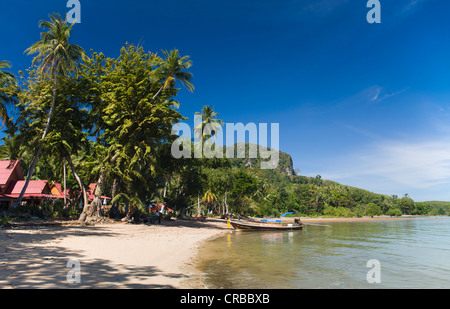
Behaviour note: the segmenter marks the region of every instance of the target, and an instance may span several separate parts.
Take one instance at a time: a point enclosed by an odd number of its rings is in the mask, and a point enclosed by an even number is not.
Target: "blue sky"
[[[111,57],[116,57],[125,42],[140,44],[147,50],[157,52],[163,49],[178,48],[183,55],[190,55],[193,62],[195,92],[180,91],[181,112],[193,122],[193,114],[205,105],[212,105],[226,123],[280,123],[280,150],[290,153],[301,175],[313,176],[320,174],[323,178],[385,194],[409,195],[416,200],[450,200],[450,31],[450,2],[434,0],[381,0],[381,24],[369,24],[366,20],[367,9],[365,0],[281,0],[237,1],[233,0],[105,1],[80,0],[82,23],[75,26],[72,41],[88,50],[101,51]],[[22,52],[39,38],[38,20],[46,19],[49,13],[58,12],[64,15],[68,10],[65,0],[49,1],[14,1],[3,5],[0,14],[2,37],[1,59],[13,62],[12,73],[29,68],[32,58]]]

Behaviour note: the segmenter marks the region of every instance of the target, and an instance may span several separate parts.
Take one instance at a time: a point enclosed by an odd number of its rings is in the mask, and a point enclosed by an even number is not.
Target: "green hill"
[[[249,143],[245,143],[245,158],[237,158],[237,148],[243,143],[237,143],[234,145],[225,149],[229,150],[232,146],[234,149],[234,158],[230,160],[232,161],[233,165],[239,168],[248,168],[246,167],[254,168],[258,168],[261,166],[261,162],[268,161],[268,159],[261,158],[259,151],[257,151],[257,158],[249,158],[249,152],[250,144],[258,149],[258,145]],[[290,155],[284,152],[279,151],[278,163],[274,170],[275,172],[288,175],[289,176],[295,175],[295,172],[293,168],[293,161]],[[267,149],[270,151],[270,148]]]
[[[313,177],[298,175],[294,172],[292,159],[290,155],[284,152],[279,151],[279,165],[274,169],[261,169],[260,164],[263,159],[259,155],[255,158],[249,158],[248,153],[249,146],[247,142],[245,157],[230,159],[235,172],[244,173],[250,176],[253,180],[240,174],[238,180],[233,181],[235,188],[246,188],[246,192],[236,190],[242,195],[234,194],[235,200],[241,204],[239,208],[245,212],[260,215],[278,215],[285,212],[294,212],[298,215],[313,216],[333,216],[343,217],[383,215],[398,216],[403,214],[410,215],[425,215],[450,214],[450,202],[430,202],[416,203],[406,194],[402,197],[374,193],[364,189],[343,185],[333,181],[322,179],[320,175]],[[247,189],[253,186],[252,190]]]

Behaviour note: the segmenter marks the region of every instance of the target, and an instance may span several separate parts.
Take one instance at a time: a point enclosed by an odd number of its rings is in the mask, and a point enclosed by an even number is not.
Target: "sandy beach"
[[[164,221],[161,225],[127,224],[123,223],[109,224],[98,224],[94,226],[74,226],[52,227],[48,226],[15,228],[0,230],[0,288],[161,288],[165,289],[176,288],[204,288],[195,263],[199,246],[206,240],[227,232],[226,222],[222,220],[209,219],[203,222],[186,220],[176,221]],[[302,218],[303,223],[352,221],[399,220],[388,218]],[[69,283],[66,276],[72,268],[66,264],[71,260],[80,262],[80,283]]]
[[[195,269],[195,258],[198,246],[204,241],[226,231],[226,222],[209,220],[205,222],[183,221],[165,221],[160,225],[111,224],[98,224],[94,226],[44,227],[0,230],[0,288],[152,288],[202,288],[201,281]],[[67,283],[67,274],[72,268],[67,266],[68,260],[77,260],[80,264],[80,283]]]

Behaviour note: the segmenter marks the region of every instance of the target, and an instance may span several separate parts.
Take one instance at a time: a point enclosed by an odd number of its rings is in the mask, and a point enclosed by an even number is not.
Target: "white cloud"
[[[370,100],[372,102],[376,102],[378,103],[384,101],[384,100],[397,95],[401,94],[407,90],[406,88],[398,91],[390,92],[392,93],[387,93],[385,89],[381,87],[377,86],[373,86],[373,87],[366,89],[366,90],[371,97]]]
[[[423,0],[413,0],[409,1],[407,5],[404,7],[403,11],[408,11],[414,8],[421,2],[423,2]]]
[[[416,200],[450,200],[450,190],[446,189],[450,184],[450,136],[447,138],[437,139],[430,141],[379,140],[379,139],[363,147],[358,151],[346,155],[330,162],[326,168],[327,172],[321,173],[323,178],[334,180],[340,183],[366,189],[373,192],[390,195],[394,194],[401,195],[408,193]]]
[[[381,87],[375,87],[375,89],[373,90],[375,93],[371,99],[370,100],[370,101],[374,101],[378,100],[380,94],[382,89]]]
[[[392,181],[416,188],[425,188],[444,183],[450,183],[450,139],[448,140],[442,140],[419,142],[389,141],[379,142],[371,146],[355,157],[359,159],[359,165],[357,174],[366,175],[382,176]]]
[[[450,200],[450,149],[449,100],[448,96],[433,97],[425,94],[414,93],[408,88],[389,89],[377,85],[366,88],[351,96],[335,103],[333,112],[338,120],[333,120],[336,129],[329,133],[338,140],[328,147],[321,141],[316,143],[316,147],[320,147],[322,154],[309,158],[307,175],[320,174],[323,178],[378,193],[402,195],[408,193],[416,200]],[[397,105],[409,102],[402,110]],[[348,118],[345,114],[350,110]]]

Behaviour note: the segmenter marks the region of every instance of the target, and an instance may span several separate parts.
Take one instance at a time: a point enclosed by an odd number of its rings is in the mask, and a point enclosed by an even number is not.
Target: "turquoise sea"
[[[201,259],[198,263],[204,281],[208,288],[219,289],[299,289],[304,288],[317,289],[321,288],[330,289],[342,288],[347,289],[393,289],[397,288],[414,289],[450,289],[450,217],[427,217],[402,220],[313,224],[305,226],[304,230],[280,232],[230,231],[225,235],[207,242],[200,250]],[[373,259],[377,264],[369,263]]]

